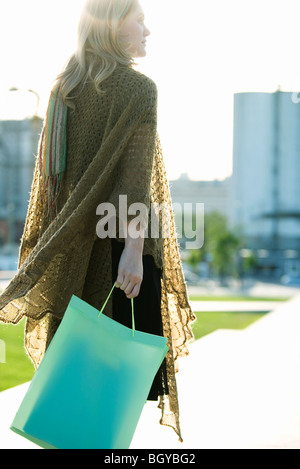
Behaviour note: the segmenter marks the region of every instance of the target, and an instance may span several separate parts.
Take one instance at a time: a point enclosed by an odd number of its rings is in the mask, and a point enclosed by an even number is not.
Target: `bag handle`
[[[135,328],[134,309],[134,300],[135,299],[131,298],[132,316],[132,328],[133,336],[134,338]],[[98,318],[99,318],[103,311],[114,289],[116,285],[116,282],[115,282],[104,304],[100,312],[99,313]]]

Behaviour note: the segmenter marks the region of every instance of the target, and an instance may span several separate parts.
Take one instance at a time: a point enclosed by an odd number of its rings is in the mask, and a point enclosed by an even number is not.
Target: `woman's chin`
[[[147,52],[145,48],[142,48],[140,49],[134,53],[133,57],[136,58],[141,58],[146,56],[147,54]]]

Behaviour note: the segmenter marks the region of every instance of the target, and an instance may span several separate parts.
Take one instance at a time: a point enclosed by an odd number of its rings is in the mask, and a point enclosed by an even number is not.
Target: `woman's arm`
[[[139,224],[138,228],[141,235],[136,239],[130,236],[129,222],[124,222],[124,227],[126,235],[125,238],[125,247],[120,258],[118,270],[118,275],[116,285],[118,288],[122,289],[128,298],[134,298],[139,295],[141,285],[143,278],[143,264],[142,260],[144,241],[144,231]]]

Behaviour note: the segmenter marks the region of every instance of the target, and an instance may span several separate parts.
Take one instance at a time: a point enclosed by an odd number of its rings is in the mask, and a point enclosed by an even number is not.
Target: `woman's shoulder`
[[[119,81],[119,92],[123,94],[123,93],[127,93],[141,97],[141,96],[146,97],[147,95],[156,96],[157,92],[157,88],[156,84],[153,79],[139,71],[131,67],[125,67],[120,70],[121,74],[121,78]]]

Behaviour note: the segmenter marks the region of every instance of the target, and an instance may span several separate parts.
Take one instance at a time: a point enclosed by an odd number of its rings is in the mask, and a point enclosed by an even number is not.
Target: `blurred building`
[[[27,211],[35,161],[35,156],[37,153],[38,142],[43,120],[37,117],[29,119],[0,121],[0,245],[8,242],[13,243],[18,243],[22,234]]]
[[[187,174],[182,174],[179,179],[169,181],[175,219],[176,228],[178,240],[183,249],[188,249],[186,243],[192,240],[197,241],[194,245],[193,250],[197,244],[200,248],[204,241],[204,218],[206,214],[213,212],[218,212],[228,218],[230,206],[230,177],[224,180],[204,181],[190,180]]]
[[[233,166],[230,221],[233,229],[241,230],[245,237],[245,247],[251,249],[257,257],[260,270],[278,277],[283,275],[300,276],[300,105],[293,99],[294,93],[278,91],[274,93],[237,93],[234,98],[234,133]]]
[[[179,179],[170,181],[170,190],[173,203],[179,203],[183,205],[185,203],[191,203],[195,206],[198,203],[204,203],[205,213],[209,213],[215,211],[219,212],[228,217],[230,212],[230,185],[231,179],[227,178],[223,180],[205,181],[190,180],[187,174],[182,174]]]

